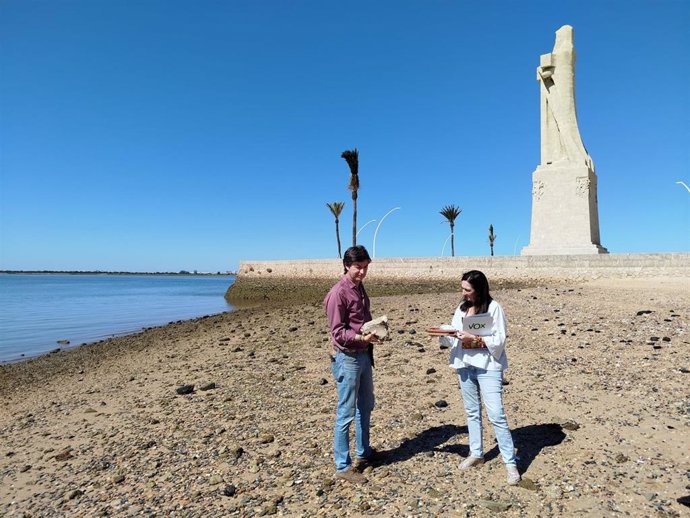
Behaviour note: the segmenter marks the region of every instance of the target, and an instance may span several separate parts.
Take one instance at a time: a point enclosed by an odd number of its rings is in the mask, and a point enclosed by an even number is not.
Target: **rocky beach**
[[[369,483],[356,486],[333,479],[332,444],[336,392],[330,372],[328,332],[320,295],[286,305],[259,306],[164,326],[19,363],[0,366],[0,515],[7,516],[424,516],[632,516],[673,517],[690,515],[690,284],[687,279],[603,279],[599,281],[493,286],[493,295],[504,307],[508,321],[508,368],[504,398],[523,476],[520,486],[508,487],[490,426],[485,426],[486,465],[461,473],[457,466],[468,453],[468,435],[456,375],[447,365],[448,353],[424,330],[450,321],[460,295],[431,289],[426,293],[373,295],[372,314],[388,316],[391,339],[376,347],[375,381],[377,404],[373,414],[372,444],[383,453],[380,461],[364,470]]]

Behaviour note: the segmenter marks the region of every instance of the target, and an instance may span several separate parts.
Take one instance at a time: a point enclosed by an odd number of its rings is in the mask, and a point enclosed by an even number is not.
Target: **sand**
[[[504,306],[509,324],[509,367],[504,397],[524,479],[522,486],[508,487],[490,426],[485,426],[486,465],[461,474],[457,465],[468,454],[466,421],[454,372],[447,367],[448,352],[423,332],[427,327],[449,322],[459,298],[454,292],[372,297],[373,316],[388,315],[392,339],[377,346],[375,378],[377,405],[373,415],[372,442],[384,455],[381,462],[365,471],[369,483],[357,487],[333,478],[332,432],[336,392],[329,368],[327,324],[319,302],[282,307],[248,309],[174,324],[0,368],[0,516],[492,516],[689,516],[690,475],[690,292],[686,283],[623,281],[494,290],[494,297]],[[191,394],[176,393],[183,385],[195,385]]]

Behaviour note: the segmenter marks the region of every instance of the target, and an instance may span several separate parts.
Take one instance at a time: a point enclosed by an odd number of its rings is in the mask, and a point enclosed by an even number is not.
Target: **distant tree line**
[[[82,275],[90,274],[91,275],[103,274],[112,275],[187,275],[191,276],[198,275],[198,276],[205,275],[236,275],[236,272],[224,272],[208,273],[190,272],[185,270],[181,270],[178,272],[139,272],[117,271],[109,271],[97,270],[93,271],[83,270],[70,271],[52,270],[0,270],[0,274],[59,274]]]

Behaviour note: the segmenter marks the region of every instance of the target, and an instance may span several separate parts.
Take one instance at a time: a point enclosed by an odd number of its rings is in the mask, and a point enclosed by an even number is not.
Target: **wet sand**
[[[457,465],[468,454],[466,422],[454,371],[447,367],[448,352],[423,332],[427,327],[449,322],[459,298],[457,293],[372,296],[373,315],[388,314],[392,339],[377,346],[375,378],[377,405],[373,415],[372,443],[385,454],[379,464],[365,471],[370,482],[358,487],[334,479],[331,446],[336,392],[329,368],[327,324],[319,301],[255,308],[173,324],[0,368],[0,515],[15,516],[490,516],[500,511],[502,516],[687,516],[690,481],[690,288],[686,280],[609,280],[591,283],[493,289],[493,294],[506,310],[509,328],[507,383],[504,398],[524,478],[522,486],[508,487],[490,426],[485,426],[486,465],[461,474]],[[183,385],[195,385],[191,394],[176,393]]]

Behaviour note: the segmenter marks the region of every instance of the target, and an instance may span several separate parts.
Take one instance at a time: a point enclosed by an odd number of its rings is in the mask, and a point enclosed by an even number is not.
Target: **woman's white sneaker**
[[[466,470],[472,468],[470,467],[478,466],[484,463],[484,457],[478,457],[468,456],[465,460],[461,462],[459,466],[461,470]]]
[[[507,483],[510,485],[516,485],[521,481],[521,476],[515,464],[506,464],[507,476]]]

